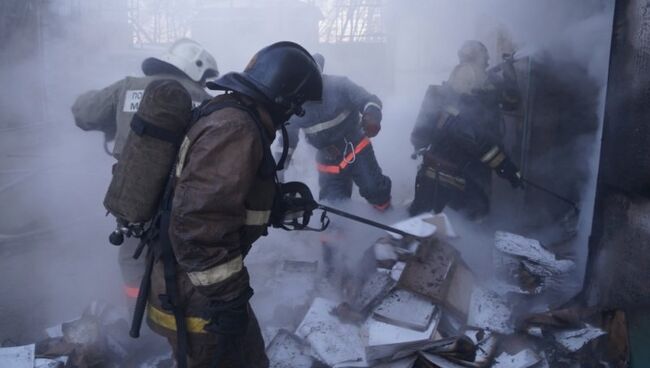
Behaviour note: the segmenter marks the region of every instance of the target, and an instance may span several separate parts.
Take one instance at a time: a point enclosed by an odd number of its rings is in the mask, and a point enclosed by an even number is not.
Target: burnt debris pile
[[[446,217],[427,215],[411,219],[399,225],[412,232],[421,232],[428,226],[436,226],[435,234],[417,240],[390,236],[379,239],[364,254],[361,277],[331,277],[326,281],[319,281],[315,264],[290,264],[281,266],[279,274],[291,273],[300,277],[312,276],[314,288],[303,300],[305,307],[286,311],[292,318],[285,317],[281,328],[266,328],[267,352],[273,367],[380,367],[389,368],[438,367],[443,368],[476,367],[524,368],[593,366],[622,367],[629,360],[625,315],[622,311],[589,309],[569,304],[559,308],[543,302],[570,280],[575,265],[572,260],[559,258],[536,240],[505,232],[495,232],[492,259],[494,272],[488,277],[478,277],[453,246],[451,238],[457,236]]]

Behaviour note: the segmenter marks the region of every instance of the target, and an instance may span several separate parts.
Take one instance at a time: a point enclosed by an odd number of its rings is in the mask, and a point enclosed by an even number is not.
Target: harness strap
[[[335,165],[328,165],[317,163],[317,171],[330,174],[340,174],[342,170],[348,166],[355,161],[356,155],[363,151],[367,147],[371,144],[369,137],[364,137],[356,146],[352,151],[347,154],[339,164]]]
[[[183,134],[176,133],[172,131],[159,127],[145,120],[136,113],[133,117],[130,124],[132,130],[136,135],[141,136],[146,135],[154,138],[160,140],[171,143],[177,146],[183,136]]]
[[[279,171],[283,170],[289,153],[289,139],[288,132],[286,126],[286,124],[282,124],[281,129],[283,144],[281,156],[276,166],[276,170]]]
[[[158,295],[163,309],[173,314],[176,323],[177,347],[177,359],[178,368],[187,368],[187,350],[188,346],[187,335],[187,322],[185,318],[184,308],[179,299],[179,292],[176,279],[177,275],[176,265],[176,261],[169,236],[169,230],[171,211],[171,207],[173,196],[174,181],[173,170],[169,177],[161,205],[158,227],[158,233],[160,248],[160,253],[163,263],[165,286],[165,294]]]

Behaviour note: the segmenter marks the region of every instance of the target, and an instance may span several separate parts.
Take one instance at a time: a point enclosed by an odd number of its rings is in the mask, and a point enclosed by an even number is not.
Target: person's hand
[[[513,189],[523,188],[523,183],[520,172],[517,171],[516,173],[509,178],[508,179]]]
[[[501,177],[509,181],[511,185],[514,189],[523,188],[523,183],[521,175],[517,167],[508,159],[504,159],[502,163],[495,169],[496,173]]]
[[[381,110],[375,107],[368,107],[362,115],[362,119],[361,124],[363,129],[366,136],[372,138],[378,135],[381,129],[381,121],[382,117]]]

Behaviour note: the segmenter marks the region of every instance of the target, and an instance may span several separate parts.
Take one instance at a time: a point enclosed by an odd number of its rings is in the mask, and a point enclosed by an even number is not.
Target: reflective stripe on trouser
[[[239,337],[240,353],[244,360],[243,365],[241,361],[228,346],[222,361],[218,362],[218,368],[266,368],[270,365],[264,349],[264,343],[258,323],[254,313],[249,306],[249,320],[247,332],[244,336]],[[214,358],[221,347],[219,345],[219,338],[215,335],[208,333],[204,333],[199,335],[194,335],[190,334],[190,343],[188,347],[187,358],[188,368],[211,368],[215,366]],[[167,339],[176,355],[176,341],[172,333]],[[200,335],[200,339],[194,339],[192,338]]]
[[[482,156],[480,160],[485,164],[487,164],[490,168],[494,169],[497,167],[505,160],[506,156],[504,152],[500,150],[499,146],[494,146],[486,153]]]
[[[360,195],[367,200],[370,204],[382,206],[390,201],[392,184],[390,178],[384,175],[376,159],[372,145],[366,144],[354,157],[354,162],[345,165],[345,170],[342,170],[338,173],[334,173],[319,171],[319,184],[320,188],[319,199],[333,201],[347,199],[351,197],[353,183],[358,186]]]
[[[454,180],[442,180],[440,175],[437,179],[427,173],[427,167],[422,166],[418,172],[416,179],[414,200],[409,208],[409,212],[412,216],[421,213],[431,211],[439,213],[448,205],[462,213],[470,219],[479,218],[485,215],[489,212],[489,199],[478,184],[472,180],[464,178],[463,191],[456,185],[450,185]]]
[[[176,331],[176,323],[174,315],[148,304],[147,309],[147,316],[150,321],[156,325],[171,331]],[[188,332],[206,334],[207,332],[203,328],[210,322],[200,317],[187,317],[186,320],[187,328]]]
[[[446,173],[442,171],[435,169],[431,167],[422,167],[424,175],[434,180],[439,180],[443,183],[456,188],[460,190],[465,190],[466,181],[464,178]]]

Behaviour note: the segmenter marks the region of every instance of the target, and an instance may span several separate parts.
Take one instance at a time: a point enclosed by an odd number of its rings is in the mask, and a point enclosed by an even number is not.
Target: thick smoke
[[[162,48],[132,47],[132,26],[126,17],[126,2],[96,1],[76,6],[78,2],[59,0],[43,11],[41,22],[44,31],[39,53],[0,64],[3,86],[20,86],[2,90],[0,185],[3,207],[0,224],[0,252],[6,276],[0,282],[0,340],[10,338],[27,343],[44,327],[77,316],[92,299],[104,298],[122,307],[121,284],[116,249],[108,244],[106,237],[112,229],[112,219],[105,217],[101,202],[108,184],[113,159],[103,154],[101,133],[84,133],[75,127],[69,109],[76,96],[87,89],[103,87],[128,75],[140,75],[139,64],[143,58],[161,53]],[[492,66],[500,62],[495,43],[499,32],[509,34],[521,57],[529,56],[541,64],[550,59],[556,65],[569,65],[583,72],[593,94],[602,96],[606,83],[612,7],[608,2],[526,1],[500,0],[408,1],[386,0],[382,10],[384,43],[351,45],[319,44],[317,34],[318,11],[302,2],[239,2],[233,8],[216,1],[212,10],[200,13],[190,5],[177,8],[188,20],[188,35],[205,45],[216,58],[222,73],[242,69],[254,51],[271,42],[286,39],[300,42],[311,51],[323,53],[327,59],[326,73],[346,75],[383,99],[385,108],[382,132],[373,142],[380,164],[393,181],[393,210],[384,215],[376,213],[357,196],[343,208],[388,224],[406,217],[404,206],[412,197],[417,161],[410,159],[409,135],[427,85],[444,82],[457,61],[456,51],[465,39],[479,39],[489,46]],[[278,260],[320,261],[322,249],[318,233],[287,233],[274,230],[251,250],[248,263],[257,292],[253,300],[262,324],[272,324],[288,308],[294,308],[307,298],[305,289],[291,281],[270,285],[265,273],[278,271],[269,265]],[[574,192],[582,207],[579,232],[570,249],[581,260],[585,260],[593,204],[598,126],[566,144],[563,154],[577,155],[587,178]],[[472,266],[489,271],[484,261],[489,257],[494,229],[517,230],[507,210],[486,225],[467,223],[450,212],[458,233],[463,235],[458,244]],[[332,216],[335,226],[347,229],[348,240],[338,246],[351,269],[381,232]],[[316,194],[317,179],[313,161],[314,152],[303,139],[287,178],[305,180]],[[600,123],[603,106],[596,103],[590,111]],[[7,49],[21,45],[25,40],[14,39]],[[553,69],[555,77],[562,80],[565,71]],[[38,86],[36,95],[25,86]],[[153,12],[152,4],[139,10]],[[548,175],[561,175],[550,168]]]

